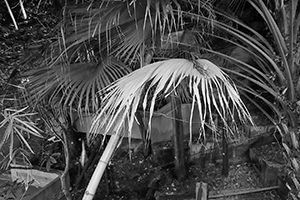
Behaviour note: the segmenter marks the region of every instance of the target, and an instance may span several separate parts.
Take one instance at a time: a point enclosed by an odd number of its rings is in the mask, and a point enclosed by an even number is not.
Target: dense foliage
[[[218,86],[222,83],[214,80],[199,87],[194,79],[184,79],[188,71],[168,71],[175,64],[166,60],[183,59],[192,63],[194,68],[200,65],[199,70],[206,70],[205,62],[198,64],[197,60],[208,60],[226,72],[236,85],[244,101],[253,105],[268,118],[270,123],[276,126],[283,136],[282,144],[290,161],[291,174],[295,174],[300,167],[294,153],[298,151],[298,121],[300,106],[299,99],[300,91],[299,60],[300,50],[298,36],[300,18],[298,1],[272,1],[254,0],[232,1],[195,0],[163,1],[154,0],[150,1],[94,1],[88,2],[80,1],[27,1],[22,4],[17,1],[10,1],[8,7],[6,0],[0,2],[0,31],[3,36],[0,40],[0,62],[1,112],[6,113],[5,117],[9,117],[7,109],[14,111],[12,119],[18,119],[18,109],[23,112],[25,106],[30,106],[28,112],[45,110],[44,107],[48,107],[58,115],[70,116],[73,112],[84,113],[99,113],[98,120],[106,113],[116,114],[125,111],[124,120],[127,116],[132,123],[136,109],[153,112],[157,102],[165,102],[173,86],[183,102],[195,103],[196,98],[199,110],[203,104],[203,124],[207,112],[213,112],[209,108],[213,105],[222,109],[229,108],[220,103],[214,103],[223,98],[217,98],[210,102],[212,93],[224,97]],[[159,63],[171,63],[154,72],[146,69]],[[141,83],[141,88],[137,84],[129,85],[131,76],[143,72],[145,76],[134,77],[134,81]],[[3,138],[7,139],[14,133],[8,130]],[[137,89],[135,93],[125,93],[129,89]],[[160,75],[169,74],[173,77],[168,79]],[[178,80],[183,80],[183,87],[179,86]],[[36,135],[36,128],[28,132]],[[296,178],[293,178],[295,185],[299,185]],[[113,96],[109,91],[118,91]],[[200,88],[201,94],[194,93]],[[23,126],[19,126],[24,131],[28,130]],[[103,128],[97,123],[95,128]],[[6,121],[12,125],[14,120]],[[111,101],[107,97],[112,97],[115,101]],[[114,121],[118,116],[110,118]],[[205,98],[199,99],[209,93]]]

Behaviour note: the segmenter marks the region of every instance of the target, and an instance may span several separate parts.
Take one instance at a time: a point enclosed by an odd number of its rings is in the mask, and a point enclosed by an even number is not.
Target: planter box
[[[199,144],[192,144],[192,145],[189,152],[190,156],[189,158],[189,162],[196,164],[201,164],[204,166],[206,165],[201,162],[210,163],[222,163],[223,161],[222,148],[220,144],[216,147],[212,147],[211,145],[213,144],[209,143],[206,143],[208,144],[204,147],[203,145]],[[232,164],[237,164],[244,161],[247,156],[247,154],[249,147],[248,145],[236,143],[229,143],[228,145],[228,149],[229,163]]]
[[[65,199],[63,194],[61,190],[61,184],[60,179],[61,178],[57,177],[44,187],[40,188],[39,188],[34,192],[25,195],[23,199],[26,200],[55,200],[59,199],[61,200]]]
[[[59,171],[53,171],[47,172],[46,170],[40,169],[42,170],[34,169],[28,169],[25,167],[21,165],[17,165],[11,164],[11,175],[12,181],[22,182],[26,184],[29,184],[36,187],[44,187],[57,178],[61,175],[61,172]]]
[[[16,185],[13,183],[21,183],[17,185],[20,188],[14,188],[14,195],[18,199],[22,197],[23,200],[49,200],[64,199],[60,197],[64,196],[61,190],[61,185],[60,176],[62,172],[57,170],[53,170],[49,172],[43,169],[42,170],[34,169],[28,169],[21,165],[12,165],[10,172],[10,178],[8,174],[4,174],[0,176],[0,182],[4,184],[11,183],[6,185]],[[27,190],[24,188],[27,187]]]
[[[254,163],[254,167],[256,171],[257,171],[264,186],[271,186],[278,185],[278,174],[282,165],[271,161],[266,160],[258,156],[252,148],[249,150],[249,154],[250,160]]]
[[[237,164],[245,159],[249,157],[249,149],[262,146],[266,144],[269,144],[274,141],[278,140],[279,136],[274,137],[274,133],[272,132],[266,132],[268,133],[264,133],[256,135],[250,138],[245,138],[245,141],[239,142],[232,142],[228,144],[228,148],[229,162],[232,164]],[[204,155],[203,154],[202,144],[192,144],[192,145],[189,151],[190,156],[189,161],[197,164],[202,161],[205,156],[205,161],[208,163],[222,162],[222,141],[219,141],[218,144],[212,145],[214,144],[208,142],[204,148]]]

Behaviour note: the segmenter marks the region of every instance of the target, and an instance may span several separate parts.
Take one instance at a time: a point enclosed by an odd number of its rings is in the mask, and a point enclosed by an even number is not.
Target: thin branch
[[[23,2],[24,1],[20,0],[20,4],[21,10],[23,14],[23,18],[26,19],[27,19],[27,15],[24,7]]]
[[[18,30],[18,26],[14,17],[11,9],[9,5],[7,0],[4,0],[6,4],[7,8],[13,22],[16,29],[17,30]]]

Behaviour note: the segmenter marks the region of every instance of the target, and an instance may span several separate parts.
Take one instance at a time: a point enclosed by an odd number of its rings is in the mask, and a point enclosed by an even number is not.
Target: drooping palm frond
[[[149,126],[150,127],[157,95],[162,93],[166,96],[172,94],[181,95],[176,92],[176,88],[183,83],[189,83],[183,86],[191,95],[193,110],[195,105],[200,113],[200,117],[199,121],[203,130],[206,118],[212,123],[212,114],[214,110],[220,116],[226,127],[230,129],[227,125],[228,120],[232,120],[237,119],[233,116],[237,114],[241,120],[251,120],[249,113],[242,102],[236,89],[230,82],[228,78],[218,67],[208,60],[202,59],[191,61],[184,59],[172,59],[151,64],[137,70],[120,79],[106,89],[107,93],[103,101],[104,105],[96,116],[91,129],[90,139],[94,137],[97,133],[105,134],[112,130],[121,135],[124,134],[119,132],[125,125],[130,137],[134,119],[139,104],[142,104],[144,110],[146,109],[149,92],[151,88],[155,90],[151,97],[150,107]],[[150,87],[145,89],[146,85]]]

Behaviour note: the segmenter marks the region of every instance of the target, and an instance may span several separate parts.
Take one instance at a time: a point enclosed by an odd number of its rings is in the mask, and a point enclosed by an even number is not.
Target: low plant
[[[19,110],[15,109],[5,109],[2,115],[4,119],[0,123],[0,128],[3,128],[4,130],[0,143],[0,147],[1,153],[6,154],[5,157],[8,156],[8,162],[5,163],[6,166],[1,166],[1,168],[7,168],[10,162],[14,159],[16,154],[19,152],[14,150],[22,145],[21,144],[25,146],[33,155],[34,153],[31,146],[28,141],[31,137],[37,137],[42,138],[41,131],[31,119],[37,113],[26,112],[30,107],[25,107]],[[9,151],[4,151],[7,150]]]
[[[29,187],[30,182],[26,188],[26,186],[23,182],[19,182],[16,180],[12,182],[10,182],[8,181],[1,185],[0,186],[0,197],[1,199],[5,199],[16,200],[23,199]]]

